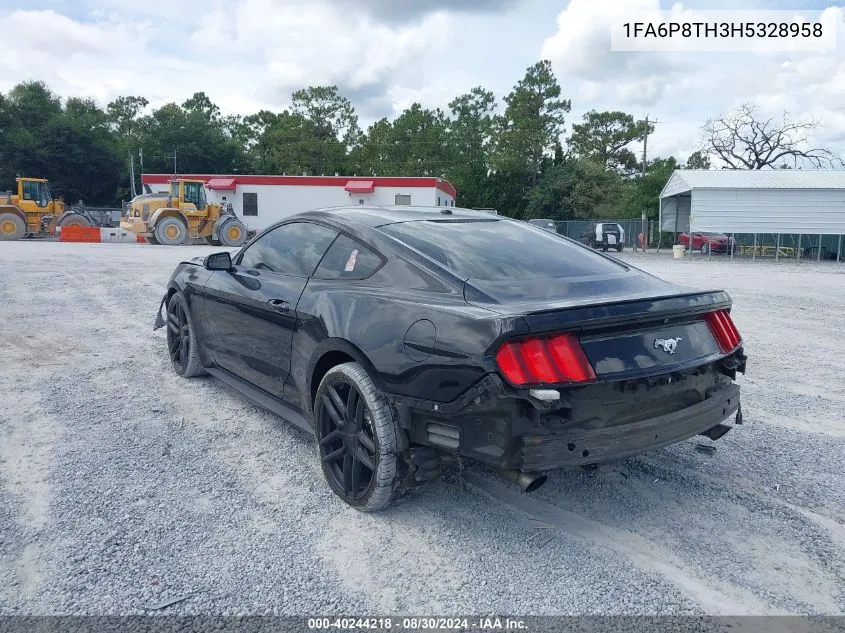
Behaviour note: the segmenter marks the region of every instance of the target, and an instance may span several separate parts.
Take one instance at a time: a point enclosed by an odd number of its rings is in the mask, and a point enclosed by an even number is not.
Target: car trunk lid
[[[625,273],[556,280],[508,282],[485,282],[481,284],[468,280],[464,291],[467,301],[506,316],[521,316],[532,337],[567,332],[576,335],[599,380],[631,379],[680,371],[715,360],[723,354],[704,317],[706,313],[730,307],[730,297],[722,290],[704,291],[686,289],[635,271]]]

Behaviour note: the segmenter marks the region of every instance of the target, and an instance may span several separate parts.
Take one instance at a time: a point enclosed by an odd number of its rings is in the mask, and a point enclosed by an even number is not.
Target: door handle
[[[285,311],[290,309],[290,304],[286,301],[279,299],[272,299],[267,302],[270,308],[281,311]]]

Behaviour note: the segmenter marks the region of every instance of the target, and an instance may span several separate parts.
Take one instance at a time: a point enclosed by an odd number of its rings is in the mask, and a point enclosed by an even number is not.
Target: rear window
[[[481,280],[496,280],[512,278],[564,278],[619,273],[624,267],[592,251],[550,232],[525,223],[496,220],[450,221],[417,221],[392,224],[380,227],[382,231],[439,262],[460,276]]]

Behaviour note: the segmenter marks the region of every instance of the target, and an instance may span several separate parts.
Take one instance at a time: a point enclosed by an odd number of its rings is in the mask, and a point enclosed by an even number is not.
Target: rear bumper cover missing
[[[555,419],[565,423],[566,394],[561,402],[531,402],[525,397],[509,397],[507,388],[497,376],[489,375],[454,402],[443,403],[388,395],[412,445],[428,447],[478,460],[498,468],[541,471],[569,466],[611,462],[684,440],[731,422],[741,424],[740,387],[731,381],[715,390],[708,389],[704,400],[676,411],[641,420],[593,428],[548,424]],[[723,374],[734,375],[744,362],[744,355],[718,370]]]
[[[573,429],[563,434],[521,437],[514,458],[519,468],[526,471],[545,470],[571,465],[592,464],[614,461],[678,442],[700,434],[721,423],[735,421],[739,413],[740,397],[739,385],[731,384],[700,403],[672,413],[633,423],[592,430]]]

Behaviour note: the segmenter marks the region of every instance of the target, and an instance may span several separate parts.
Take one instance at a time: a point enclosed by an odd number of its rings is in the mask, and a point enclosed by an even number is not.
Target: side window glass
[[[344,235],[339,235],[329,248],[313,275],[317,279],[336,279],[340,278],[361,279],[369,277],[382,266],[383,260],[380,256],[362,244]]]
[[[336,231],[320,225],[304,222],[294,222],[277,227],[264,235],[246,249],[241,257],[239,264],[244,267],[270,271],[293,276],[305,277],[310,276],[331,243],[337,235]]]
[[[197,208],[201,208],[200,195],[201,185],[198,183],[185,183],[185,202],[189,202],[194,204]]]
[[[38,200],[38,183],[36,182],[26,181],[28,182],[24,182],[23,188],[24,198],[26,200]]]

